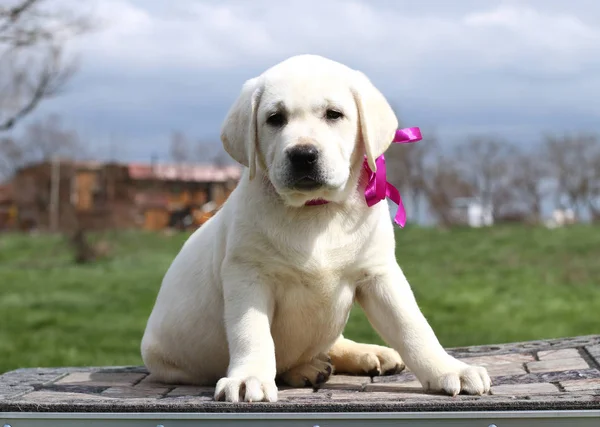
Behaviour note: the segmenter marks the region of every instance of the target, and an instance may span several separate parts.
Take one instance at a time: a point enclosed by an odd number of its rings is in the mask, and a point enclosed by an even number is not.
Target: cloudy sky
[[[303,53],[322,54],[365,72],[399,110],[402,123],[434,131],[440,141],[451,145],[472,134],[493,134],[528,143],[538,141],[542,132],[600,131],[600,3],[596,0],[495,1],[491,0],[386,0],[215,1],[99,0],[86,2],[102,25],[102,29],[71,46],[79,54],[80,70],[63,96],[48,102],[35,114],[60,113],[68,125],[77,129],[91,143],[95,157],[114,155],[130,160],[149,160],[153,154],[167,161],[169,134],[178,129],[193,139],[218,142],[218,132],[223,118],[244,81],[288,56]]]

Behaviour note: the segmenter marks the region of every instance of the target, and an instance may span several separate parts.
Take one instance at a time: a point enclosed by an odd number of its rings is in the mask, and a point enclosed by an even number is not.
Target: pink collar
[[[399,206],[393,221],[403,228],[406,222],[406,213],[398,189],[388,182],[386,178],[386,169],[384,154],[376,158],[377,172],[372,172],[365,157],[363,166],[367,173],[368,181],[365,191],[365,198],[368,206],[370,207],[383,200],[387,197]],[[398,129],[392,143],[411,143],[416,142],[422,139],[421,130],[417,127]],[[305,206],[310,206],[323,205],[329,203],[326,199],[314,199],[305,203]]]
[[[305,206],[314,206],[327,204],[330,202],[324,199],[312,199],[314,200],[310,200],[305,203]]]

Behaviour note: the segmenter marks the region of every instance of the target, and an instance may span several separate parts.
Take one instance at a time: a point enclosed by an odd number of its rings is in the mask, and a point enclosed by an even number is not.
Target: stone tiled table
[[[487,367],[492,378],[493,385],[490,395],[478,396],[460,395],[454,398],[448,396],[424,393],[412,373],[406,372],[392,376],[370,378],[366,377],[333,376],[320,390],[280,388],[278,403],[233,404],[213,401],[213,388],[154,384],[147,381],[147,371],[142,367],[48,368],[15,370],[0,376],[0,412],[125,413],[315,413],[447,412],[500,411],[565,411],[600,410],[600,335],[510,344],[450,349],[452,354],[462,360]]]

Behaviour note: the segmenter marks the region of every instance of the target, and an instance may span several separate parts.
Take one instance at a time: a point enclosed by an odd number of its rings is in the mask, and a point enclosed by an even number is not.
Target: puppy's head
[[[301,55],[289,59],[271,68],[261,75],[246,82],[239,97],[230,110],[222,127],[221,138],[225,149],[236,161],[249,168],[249,175],[252,180],[258,169],[264,171],[272,184],[285,203],[291,206],[301,206],[311,199],[322,199],[341,202],[356,185],[362,161],[365,154],[372,170],[376,170],[375,159],[385,151],[391,143],[398,124],[396,116],[386,100],[365,75],[336,62],[315,55]]]

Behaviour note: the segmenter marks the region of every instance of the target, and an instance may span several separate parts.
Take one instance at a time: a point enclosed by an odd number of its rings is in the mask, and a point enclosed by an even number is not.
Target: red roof
[[[177,181],[212,182],[223,182],[240,180],[242,168],[236,165],[231,166],[197,165],[183,164],[179,165],[159,164],[155,165],[136,163],[130,163],[128,166],[128,171],[131,178],[135,180],[142,180],[153,179]]]

